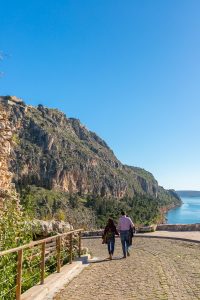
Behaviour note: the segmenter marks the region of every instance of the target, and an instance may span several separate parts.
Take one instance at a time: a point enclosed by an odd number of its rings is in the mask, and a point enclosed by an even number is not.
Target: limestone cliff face
[[[0,215],[2,211],[3,213],[5,199],[9,198],[11,200],[15,203],[17,209],[19,209],[19,201],[16,193],[14,184],[12,182],[13,174],[9,171],[10,165],[9,166],[10,160],[11,142],[13,134],[13,133],[15,129],[14,127],[13,129],[9,121],[9,112],[6,111],[4,105],[3,107],[0,102]]]
[[[5,111],[9,111],[10,121],[17,130],[14,139],[15,145],[12,149],[12,155],[11,170],[14,174],[14,181],[18,187],[32,184],[50,189],[56,189],[81,195],[96,195],[94,196],[121,198],[126,195],[132,196],[136,193],[151,195],[157,197],[159,193],[159,186],[152,174],[142,169],[123,165],[115,156],[113,152],[102,139],[82,125],[79,120],[72,118],[68,118],[61,112],[55,109],[49,109],[40,105],[37,107],[27,106],[19,99],[15,97],[1,97],[0,101]]]

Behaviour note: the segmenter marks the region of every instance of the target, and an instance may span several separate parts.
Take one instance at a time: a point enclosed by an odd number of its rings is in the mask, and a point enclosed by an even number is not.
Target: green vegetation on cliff
[[[84,197],[81,197],[77,194],[70,194],[65,192],[45,189],[40,187],[32,186],[28,186],[21,191],[21,203],[26,211],[30,216],[45,220],[55,219],[59,221],[66,221],[71,223],[75,228],[82,227],[88,230],[89,229],[103,227],[110,216],[117,220],[119,218],[121,210],[125,210],[130,217],[134,220],[135,224],[140,225],[149,225],[161,222],[164,218],[161,208],[164,207],[171,207],[173,199],[170,192],[166,192],[165,199],[163,195],[161,199],[144,195],[138,194],[131,197],[125,197],[121,199],[117,199],[110,197],[104,197],[88,195]]]
[[[45,189],[40,187],[32,186],[28,186],[21,190],[21,203],[23,207],[26,212],[30,217],[39,219],[44,220],[50,220],[54,219],[60,221],[65,221],[71,223],[76,228],[82,228],[93,229],[96,225],[96,219],[94,211],[90,208],[86,206],[87,199],[82,198],[76,194],[73,195],[65,192]]]

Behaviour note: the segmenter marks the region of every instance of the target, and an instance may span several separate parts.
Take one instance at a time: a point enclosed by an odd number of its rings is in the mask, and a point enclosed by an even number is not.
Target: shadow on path
[[[110,261],[114,260],[121,260],[125,258],[123,257],[119,256],[121,257],[113,257],[112,260],[108,259],[110,258],[106,258],[102,259],[104,258],[99,258],[95,257],[92,259],[88,260],[88,263],[94,264],[97,263],[101,263]]]

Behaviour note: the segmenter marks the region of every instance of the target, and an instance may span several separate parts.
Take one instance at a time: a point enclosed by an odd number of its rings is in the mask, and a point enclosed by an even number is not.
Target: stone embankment
[[[161,231],[200,231],[200,223],[195,223],[197,224],[165,224],[157,225],[157,226],[156,230]]]
[[[200,223],[196,223],[198,224],[164,224],[148,226],[139,228],[136,228],[136,232],[139,233],[143,233],[165,231],[176,231],[180,232],[193,231],[200,231]],[[83,234],[84,237],[86,237],[102,236],[103,231],[102,229],[98,229],[100,230],[86,231]]]

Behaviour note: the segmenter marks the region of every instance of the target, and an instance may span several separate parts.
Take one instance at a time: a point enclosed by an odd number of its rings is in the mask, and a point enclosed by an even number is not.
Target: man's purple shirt
[[[117,228],[120,231],[125,231],[130,229],[130,227],[133,228],[134,226],[133,222],[132,221],[129,217],[123,216],[121,217],[120,217]]]

